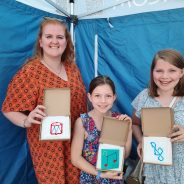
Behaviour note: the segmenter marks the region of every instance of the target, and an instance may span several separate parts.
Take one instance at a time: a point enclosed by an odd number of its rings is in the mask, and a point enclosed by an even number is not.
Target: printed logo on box
[[[153,149],[154,154],[158,160],[159,161],[163,161],[164,159],[163,155],[162,157],[163,153],[163,149],[161,147],[157,147],[156,142],[150,142],[150,144]]]
[[[102,150],[101,157],[101,168],[105,170],[110,169],[115,169],[119,167],[119,150],[115,149],[102,149],[101,152]]]
[[[52,135],[56,135],[64,133],[63,132],[63,124],[60,122],[53,122],[52,124],[51,122],[50,129],[50,134]]]

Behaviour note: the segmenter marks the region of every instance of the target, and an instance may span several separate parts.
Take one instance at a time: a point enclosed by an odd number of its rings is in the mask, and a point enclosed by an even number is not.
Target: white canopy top
[[[79,19],[103,18],[106,18],[120,16],[135,14],[145,12],[164,10],[171,9],[181,8],[184,7],[184,0],[75,0],[74,3],[74,15],[77,15]],[[17,0],[17,1],[42,10],[55,14],[67,16],[64,13],[63,15],[62,10],[69,14],[70,16],[71,8],[69,1],[70,0]],[[55,7],[49,3],[49,1],[56,5],[58,7]]]

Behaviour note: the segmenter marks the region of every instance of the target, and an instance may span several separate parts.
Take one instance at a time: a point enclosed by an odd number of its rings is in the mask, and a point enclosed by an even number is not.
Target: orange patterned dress
[[[68,81],[65,81],[53,73],[46,67],[41,63],[39,59],[33,59],[23,66],[14,77],[9,85],[6,98],[3,104],[2,111],[7,112],[20,112],[31,111],[38,105],[43,104],[43,94],[44,88],[58,88],[69,87],[71,90],[71,117],[72,131],[74,124],[75,120],[80,116],[80,113],[86,112],[86,94],[82,79],[79,70],[75,64],[64,64],[66,72],[68,77]],[[79,184],[79,173],[78,169],[74,167],[71,163],[70,150],[70,141],[39,141],[40,125],[33,125],[29,128],[27,128],[27,136],[36,175],[39,184]]]

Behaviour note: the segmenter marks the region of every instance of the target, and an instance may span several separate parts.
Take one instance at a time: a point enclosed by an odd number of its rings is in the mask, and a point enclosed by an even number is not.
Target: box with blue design
[[[46,107],[46,111],[45,111],[47,116],[43,119],[40,128],[40,140],[66,140],[70,139],[71,134],[70,121],[70,89],[68,88],[50,88],[44,90],[44,106]]]
[[[128,121],[119,120],[114,118],[108,117],[104,117],[103,123],[102,125],[102,129],[99,141],[99,145],[98,152],[96,168],[99,170],[105,171],[110,170],[117,171],[121,171],[124,169],[123,168],[125,149],[124,147],[126,143],[129,130],[129,128],[130,122]]]
[[[165,165],[172,165],[172,146],[171,139],[168,137],[171,132],[173,125],[173,112],[171,108],[169,107],[161,107],[157,108],[143,108],[141,112],[142,129],[143,133],[143,162],[146,163],[156,164]]]

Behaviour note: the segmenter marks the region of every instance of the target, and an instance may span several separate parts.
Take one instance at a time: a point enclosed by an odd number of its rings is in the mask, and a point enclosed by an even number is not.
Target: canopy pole
[[[70,30],[71,38],[74,45],[74,21],[71,21]],[[74,15],[74,0],[70,0],[70,14],[71,20]]]
[[[95,34],[95,38],[94,49],[94,74],[96,78],[98,75],[98,36],[99,35]]]

